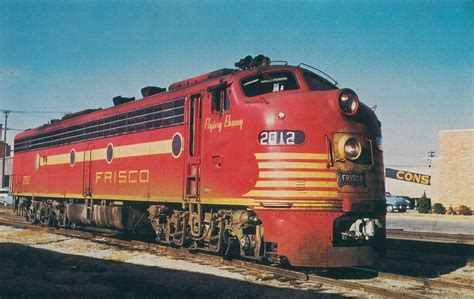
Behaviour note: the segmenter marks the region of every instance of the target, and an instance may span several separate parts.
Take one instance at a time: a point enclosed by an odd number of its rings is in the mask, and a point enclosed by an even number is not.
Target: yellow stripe
[[[83,154],[79,156],[84,157],[84,160],[87,161],[93,161],[106,160],[106,157],[107,153],[106,148],[101,148],[103,149],[95,149],[91,151],[85,151],[85,155]],[[116,152],[119,150],[116,148],[114,148],[114,159],[117,158],[116,156]]]
[[[318,210],[332,210],[336,209],[338,210],[342,209],[342,200],[296,200],[286,201],[264,200],[256,200],[254,208],[259,209],[265,209],[269,208],[272,209],[276,208],[293,209]]]
[[[172,139],[167,140],[120,146],[114,147],[114,159],[134,157],[172,153]],[[90,160],[93,161],[106,160],[106,148],[99,149],[93,149],[91,154],[89,151],[84,151],[76,152],[75,159],[76,163]],[[40,159],[40,166],[68,164],[70,163],[70,153],[62,154],[47,156],[47,162],[43,163]]]
[[[263,206],[267,205],[270,206],[273,204],[277,206],[280,205],[280,206],[286,204],[289,206],[294,207],[299,207],[297,208],[304,207],[333,207],[338,208],[342,207],[342,204],[336,203],[329,203],[325,204],[321,203],[317,204],[313,204],[295,203],[279,203],[271,202],[273,203],[266,202],[268,203],[262,203]]]
[[[45,165],[55,165],[62,164],[65,162],[63,161],[68,161],[69,164],[69,152],[68,154],[64,154],[49,156],[47,158],[47,164]],[[41,166],[43,166],[42,164]]]
[[[335,172],[309,172],[287,171],[260,171],[259,176],[261,178],[336,178],[336,176]]]
[[[117,155],[114,155],[114,159],[117,158],[122,158],[142,156],[159,154],[172,153],[172,140],[171,139],[167,140],[153,142],[121,146],[114,147],[117,151]],[[105,160],[105,155],[103,157]]]
[[[254,204],[254,199],[252,198],[243,198],[239,197],[237,198],[201,198],[200,203],[207,204],[229,205],[238,205],[253,206]]]
[[[274,169],[278,168],[282,169],[286,168],[293,169],[324,169],[328,168],[326,163],[304,162],[259,162],[258,165],[260,169],[265,168],[269,168]]]
[[[317,181],[307,181],[303,180],[291,181],[286,181],[279,180],[275,181],[257,181],[255,187],[299,187],[304,188],[323,187],[327,188],[338,187],[337,182]]]
[[[127,201],[142,201],[168,203],[183,203],[183,199],[179,197],[157,198],[148,198],[136,196],[132,196],[103,194],[93,194],[92,199],[114,200]],[[199,202],[203,204],[226,205],[254,206],[254,199],[250,198],[238,198],[209,198],[201,199]],[[69,193],[65,194],[57,193],[35,193],[20,192],[13,194],[16,196],[36,197],[57,198],[76,198],[81,199],[86,198],[81,194]]]
[[[338,199],[293,199],[289,200],[283,199],[285,200],[265,199],[256,199],[255,202],[256,204],[265,203],[280,203],[301,204],[321,204],[319,203],[328,204],[342,204],[342,200]]]
[[[331,203],[323,204],[325,203],[311,204],[306,204],[302,203],[300,204],[298,203],[291,206],[296,207],[342,207],[342,203]]]
[[[270,160],[290,159],[303,160],[326,160],[327,158],[327,154],[307,153],[255,153],[256,158],[259,160],[267,159]]]
[[[336,210],[340,211],[341,209],[341,207],[319,207],[303,206],[293,207],[295,206],[287,207],[272,207],[268,206],[268,207],[259,206],[255,206],[254,209],[259,210],[270,209],[268,210],[275,209],[295,210],[314,211],[319,211]]]
[[[293,198],[316,197],[326,197],[330,198],[338,196],[336,191],[326,191],[304,190],[252,190],[242,196],[247,197],[278,197]]]

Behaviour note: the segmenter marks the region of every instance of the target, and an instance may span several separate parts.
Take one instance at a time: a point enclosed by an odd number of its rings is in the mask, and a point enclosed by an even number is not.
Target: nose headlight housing
[[[349,115],[353,115],[358,112],[359,105],[359,101],[357,96],[355,92],[350,89],[343,89],[339,95],[339,97],[338,102],[340,111],[344,114]]]
[[[344,145],[344,152],[347,159],[351,160],[355,160],[359,158],[361,154],[361,150],[362,148],[360,144],[357,140],[353,138],[348,138],[350,139],[347,139]]]

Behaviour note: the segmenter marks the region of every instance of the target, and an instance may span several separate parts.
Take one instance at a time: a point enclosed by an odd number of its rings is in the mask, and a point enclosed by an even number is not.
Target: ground
[[[387,229],[403,229],[409,231],[432,232],[437,233],[460,234],[474,235],[474,216],[448,215],[426,214],[421,214],[414,210],[409,210],[405,213],[387,213]]]
[[[273,280],[263,281],[257,276],[227,270],[226,267],[218,267],[192,262],[173,259],[171,257],[123,249],[113,246],[51,234],[46,231],[35,231],[17,229],[0,225],[0,256],[2,260],[0,275],[0,298],[35,297],[116,297],[135,298],[139,297],[162,298],[192,298],[196,297],[209,298],[250,298],[255,297],[274,298],[278,297],[309,298],[343,296],[347,290],[332,289],[312,283],[297,286]],[[351,297],[359,294],[351,293]]]
[[[269,298],[282,297],[307,298],[330,297],[361,297],[361,292],[334,288],[308,283],[297,285],[286,282],[262,279],[258,274],[235,271],[224,266],[220,267],[183,260],[178,260],[164,254],[140,252],[94,242],[52,234],[45,230],[36,231],[18,229],[0,225],[0,298],[61,296],[68,297],[123,297],[127,298],[148,297],[167,297],[192,298],[196,297],[243,298],[263,297]],[[415,210],[408,213],[392,213],[387,216],[387,228],[401,228],[406,230],[443,232],[472,234],[474,217],[426,215],[420,215]],[[473,266],[466,266],[439,278],[464,283],[474,281]]]

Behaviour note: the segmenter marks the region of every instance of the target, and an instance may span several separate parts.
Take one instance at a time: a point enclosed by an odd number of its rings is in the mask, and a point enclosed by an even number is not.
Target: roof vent
[[[141,89],[141,93],[143,97],[147,97],[152,95],[164,92],[166,92],[166,88],[164,88],[153,86],[148,86]]]
[[[71,119],[72,118],[83,115],[91,113],[102,109],[100,108],[96,109],[88,109],[73,113],[66,114],[66,115],[61,118],[61,120]]]
[[[120,96],[117,96],[113,98],[113,102],[115,106],[129,102],[134,101],[135,99],[135,97],[132,97],[128,98]]]

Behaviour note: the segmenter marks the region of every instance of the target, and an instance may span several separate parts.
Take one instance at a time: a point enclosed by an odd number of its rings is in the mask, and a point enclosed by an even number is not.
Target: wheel
[[[393,211],[393,206],[391,205],[387,205],[387,209],[386,207],[388,213],[389,212],[393,212],[394,210]]]

